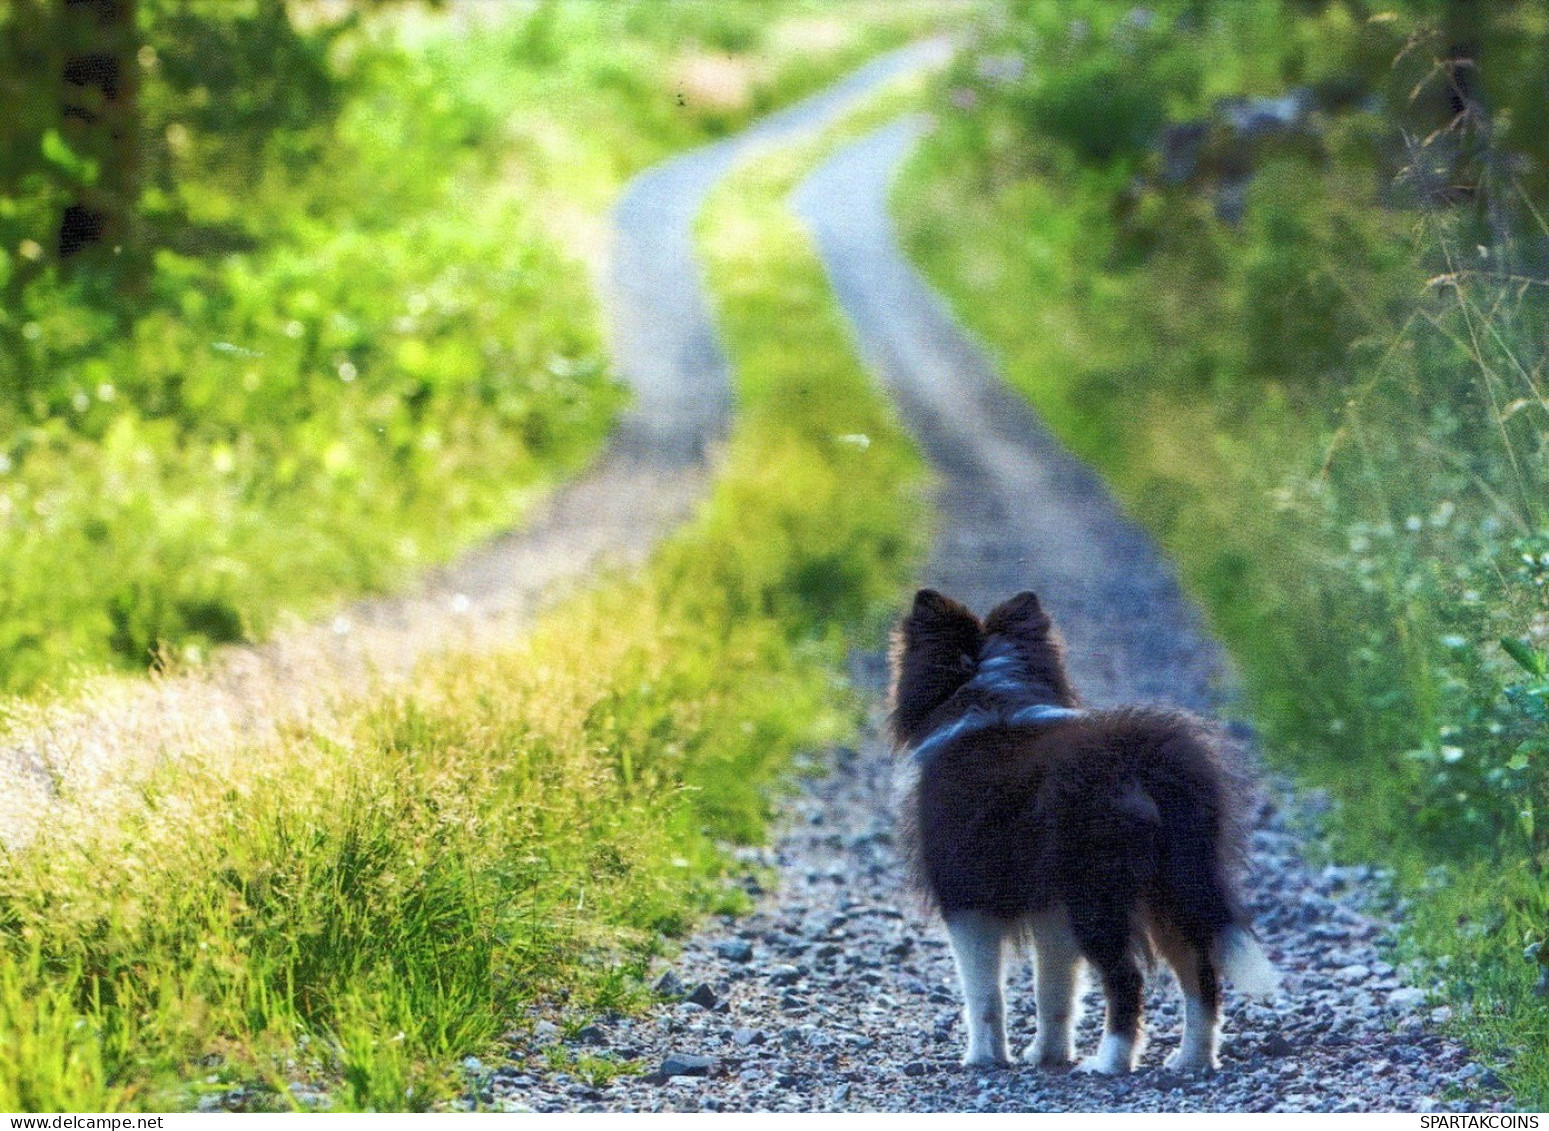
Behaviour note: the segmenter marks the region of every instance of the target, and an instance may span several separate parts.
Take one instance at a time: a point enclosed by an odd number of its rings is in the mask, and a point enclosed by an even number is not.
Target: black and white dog
[[[923,889],[946,921],[964,994],[968,1041],[964,1064],[1008,1064],[1002,963],[1009,943],[1030,942],[1034,950],[1037,1034],[1023,1058],[1042,1067],[1072,1064],[1079,974],[1084,961],[1095,968],[1107,1000],[1106,1029],[1100,1046],[1077,1070],[1109,1074],[1131,1072],[1140,1051],[1144,968],[1158,951],[1173,969],[1186,999],[1182,1046],[1166,1060],[1170,1070],[1216,1069],[1222,975],[1246,994],[1270,996],[1278,977],[1249,929],[1232,880],[1244,854],[1239,787],[1226,765],[1220,739],[1208,723],[1180,711],[1149,708],[1082,710],[1067,680],[1060,640],[1035,595],[1026,591],[998,606],[982,623],[966,607],[932,590],[922,590],[894,636],[891,738],[913,763],[914,781],[904,807],[904,828]]]

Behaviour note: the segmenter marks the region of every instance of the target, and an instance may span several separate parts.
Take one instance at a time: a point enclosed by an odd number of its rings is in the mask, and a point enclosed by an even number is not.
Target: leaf
[[[1549,654],[1537,652],[1524,640],[1513,638],[1503,638],[1499,641],[1502,647],[1518,665],[1531,674],[1541,677],[1549,676]]]
[[[57,129],[50,128],[43,133],[40,146],[42,155],[46,161],[82,184],[89,185],[96,182],[99,170],[97,162],[77,154],[64,139]]]

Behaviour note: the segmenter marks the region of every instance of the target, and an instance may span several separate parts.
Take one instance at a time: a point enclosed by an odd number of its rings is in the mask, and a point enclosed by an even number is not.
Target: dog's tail
[[[1234,923],[1225,929],[1216,939],[1213,958],[1228,980],[1240,992],[1249,997],[1272,998],[1280,988],[1280,976],[1259,943],[1249,930]]]
[[[1159,760],[1169,771],[1147,781],[1148,791],[1157,803],[1160,819],[1158,872],[1159,890],[1164,896],[1156,910],[1241,993],[1253,997],[1273,997],[1279,986],[1279,977],[1249,926],[1232,878],[1245,853],[1242,787],[1227,768],[1213,733],[1194,724],[1174,720],[1169,740],[1162,745]]]

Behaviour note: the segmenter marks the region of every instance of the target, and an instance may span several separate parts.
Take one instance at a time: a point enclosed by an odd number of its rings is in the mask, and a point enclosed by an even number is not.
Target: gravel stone
[[[718,955],[726,960],[737,963],[746,963],[751,961],[753,957],[753,948],[751,943],[744,939],[738,938],[723,940],[715,948]]]
[[[1259,1046],[1258,1051],[1265,1056],[1278,1058],[1292,1055],[1296,1050],[1294,1045],[1284,1036],[1279,1033],[1275,1033],[1263,1041]]]
[[[658,1071],[658,1077],[665,1081],[686,1077],[707,1077],[715,1066],[715,1060],[711,1057],[691,1054],[671,1053],[663,1060]]]
[[[673,971],[669,970],[662,974],[653,985],[653,991],[660,996],[667,998],[682,998],[687,990],[683,982]]]

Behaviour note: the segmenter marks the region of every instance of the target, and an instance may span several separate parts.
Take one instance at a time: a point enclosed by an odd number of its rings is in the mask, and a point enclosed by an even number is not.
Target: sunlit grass
[[[163,769],[139,781],[109,810],[72,797],[0,869],[0,1108],[37,1110],[191,1106],[201,1092],[238,1106],[421,1109],[456,1095],[462,1056],[491,1055],[532,1004],[577,1016],[641,1003],[647,959],[706,910],[743,907],[724,846],[761,838],[796,753],[849,739],[863,710],[844,678],[846,649],[876,637],[925,544],[921,464],[855,356],[808,239],[780,202],[826,149],[817,144],[738,174],[713,200],[701,233],[739,393],[739,414],[714,494],[692,525],[668,541],[638,578],[614,578],[550,611],[529,636],[500,653],[429,660],[406,689],[342,704],[240,750],[180,735]],[[573,1069],[597,1080],[633,1065],[584,1061]]]

